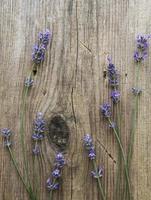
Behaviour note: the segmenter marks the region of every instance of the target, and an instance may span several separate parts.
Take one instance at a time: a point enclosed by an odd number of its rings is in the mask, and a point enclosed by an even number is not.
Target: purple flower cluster
[[[88,134],[86,134],[83,139],[84,143],[84,146],[85,148],[88,152],[88,157],[91,159],[89,160],[94,160],[96,156],[95,149],[93,143],[92,137]]]
[[[49,191],[55,190],[59,189],[59,179],[61,176],[61,170],[62,168],[65,164],[66,163],[64,157],[62,153],[58,153],[57,155],[56,153],[55,161],[54,165],[55,167],[51,174],[51,177],[48,178],[46,182],[46,187],[48,190]]]
[[[111,92],[111,98],[113,102],[114,103],[118,103],[120,100],[120,92],[118,90],[114,90],[112,91]]]
[[[115,67],[115,66],[112,62],[111,58],[109,57],[108,56],[108,61],[109,63],[107,68],[109,83],[109,85],[114,87],[119,85],[119,76],[118,72]]]
[[[111,105],[107,103],[104,103],[104,104],[100,106],[100,110],[104,117],[109,118],[111,115]]]
[[[87,151],[88,151],[88,155],[89,159],[94,161],[96,157],[95,149],[93,143],[92,137],[88,134],[86,134],[83,138],[84,146]],[[100,166],[97,170],[91,171],[91,175],[95,178],[99,178],[103,176],[103,170]]]
[[[32,59],[35,64],[39,64],[44,61],[45,53],[47,46],[50,40],[51,40],[52,34],[49,30],[44,31],[46,32],[40,32],[38,38],[38,44],[35,44],[33,48],[32,57]]]
[[[37,142],[42,140],[44,137],[44,132],[46,127],[46,123],[43,117],[43,114],[40,112],[38,112],[36,116],[36,119],[34,121],[34,132],[32,136],[32,139],[36,142],[35,145],[34,150],[33,148],[33,153],[36,155],[38,155],[40,152],[39,146],[38,146]]]
[[[142,61],[146,59],[148,55],[148,51],[147,53],[149,45],[148,39],[149,40],[151,36],[149,35],[138,35],[136,39],[136,43],[137,49],[134,53],[134,61],[137,62],[137,63]]]
[[[113,65],[112,61],[110,57],[108,57],[108,61],[109,63],[107,69],[108,73],[109,85],[113,88],[115,89],[111,91],[111,98],[113,102],[114,103],[118,103],[120,100],[120,93],[116,88],[118,87],[119,83],[119,74],[116,69],[114,63]]]
[[[12,143],[11,144],[10,137],[12,134],[11,130],[7,128],[4,128],[1,130],[1,134],[4,139],[4,145],[8,147],[10,147]]]

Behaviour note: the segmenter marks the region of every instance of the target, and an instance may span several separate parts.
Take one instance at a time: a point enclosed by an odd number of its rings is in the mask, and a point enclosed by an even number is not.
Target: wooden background
[[[39,180],[40,184],[39,199],[44,200],[49,198],[45,188],[45,182],[51,171],[53,164],[54,156],[57,149],[54,144],[46,139],[42,144],[43,160],[37,162],[36,170],[33,169],[32,148],[31,142],[32,126],[32,122],[35,116],[38,111],[44,112],[48,123],[55,116],[61,116],[65,121],[69,129],[69,143],[66,149],[67,166],[64,169],[61,189],[53,195],[55,200],[95,200],[99,199],[97,186],[94,180],[89,176],[92,166],[89,162],[82,145],[82,138],[85,133],[91,133],[95,142],[97,153],[97,160],[105,169],[105,174],[102,180],[108,196],[108,200],[114,200],[113,195],[115,188],[117,170],[117,146],[112,133],[103,118],[99,116],[99,105],[109,99],[109,90],[106,77],[104,79],[104,71],[106,68],[106,58],[108,54],[112,55],[113,60],[121,75],[121,82],[120,86],[122,95],[121,97],[122,119],[122,133],[124,144],[126,149],[129,132],[132,96],[130,90],[134,84],[135,74],[135,66],[133,60],[133,54],[135,47],[135,38],[138,33],[151,33],[151,1],[145,0],[43,0],[0,0],[0,120],[0,128],[7,127],[11,128],[14,132],[13,139],[14,142],[13,149],[20,165],[22,166],[22,160],[21,146],[19,140],[19,114],[24,77],[28,74],[32,65],[31,59],[32,47],[37,40],[37,33],[47,28],[53,31],[53,37],[51,46],[49,46],[45,62],[40,68],[35,77],[36,83],[32,89],[28,98],[28,103],[26,115],[26,144],[28,151],[28,159],[31,164],[31,177],[33,177],[33,171],[36,173],[35,178]],[[151,55],[141,69],[140,86],[144,90],[139,102],[139,111],[137,131],[135,139],[133,160],[131,172],[132,188],[134,196],[134,200],[151,200],[151,131],[151,69],[150,65],[151,61]],[[0,200],[24,200],[28,199],[25,191],[10,160],[8,152],[3,147],[2,139],[0,139]]]

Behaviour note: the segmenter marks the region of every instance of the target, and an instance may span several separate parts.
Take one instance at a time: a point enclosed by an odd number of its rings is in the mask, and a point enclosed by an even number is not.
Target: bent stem
[[[125,157],[125,155],[122,144],[121,143],[117,130],[113,127],[113,131],[115,136],[121,152],[124,164],[125,174],[127,185],[128,189],[129,199],[131,199],[130,184],[129,176],[127,166],[127,161]],[[111,126],[112,124],[110,117],[109,119],[108,117],[108,121]]]
[[[17,163],[14,156],[12,151],[10,147],[8,146],[9,153],[11,158],[13,162],[13,164],[22,182],[25,187],[25,188],[28,193],[30,197],[30,194],[31,196],[30,191],[26,183],[25,182],[25,181],[22,175],[21,174],[21,173],[17,165]]]
[[[107,200],[106,199],[102,186],[101,182],[99,177],[98,176],[97,180],[100,192],[103,200]],[[97,168],[95,160],[93,160],[94,171],[95,170],[97,173]]]

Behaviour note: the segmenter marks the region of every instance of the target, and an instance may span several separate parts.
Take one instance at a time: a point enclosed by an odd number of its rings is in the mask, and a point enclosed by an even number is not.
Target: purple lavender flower
[[[10,137],[12,133],[11,130],[7,128],[3,128],[1,131],[1,134],[4,139],[4,145],[8,147],[10,147],[12,143],[11,144]]]
[[[45,52],[50,39],[51,39],[52,33],[50,33],[50,32],[48,29],[44,32],[40,32],[38,37],[39,41],[37,45],[36,43],[33,48],[32,56],[32,60],[34,63],[39,65],[40,63],[44,61],[45,56]]]
[[[146,52],[135,51],[134,54],[134,60],[135,62],[139,62],[144,61],[147,57],[147,52],[145,51]]]
[[[43,140],[44,138],[44,133],[46,124],[44,118],[43,119],[43,114],[40,112],[38,112],[36,116],[36,119],[34,121],[34,133],[32,134],[32,138],[35,142],[36,141],[35,145],[33,149],[33,151],[34,155],[38,155],[40,153],[40,149],[38,145],[37,146],[37,142]]]
[[[35,46],[34,44],[32,55],[32,60],[35,64],[39,64],[44,61],[45,52],[45,48],[42,44],[42,46],[38,46],[37,43]]]
[[[136,39],[136,43],[137,49],[134,53],[134,61],[138,63],[138,62],[142,62],[143,61],[147,58],[148,54],[147,52],[148,50],[149,44],[148,40],[150,39],[150,35],[138,35]]]
[[[39,139],[43,139],[43,135],[44,137],[43,132],[44,134],[46,124],[44,118],[43,119],[43,114],[40,112],[38,112],[36,116],[36,119],[34,121],[34,133],[35,135],[39,135]]]
[[[115,128],[116,127],[116,123],[115,122],[113,122],[110,124],[109,125],[110,128]]]
[[[6,128],[3,128],[1,131],[2,136],[5,138],[9,138],[10,137],[12,133],[10,129]]]
[[[55,190],[59,189],[59,183],[57,183],[55,182],[54,184],[50,178],[48,178],[46,184],[46,188],[47,186],[48,191]]]
[[[92,137],[88,134],[86,134],[83,139],[85,148],[89,150],[90,149],[91,149],[93,145],[92,141]]]
[[[59,178],[61,176],[60,171],[59,169],[54,169],[52,173],[52,176],[56,178]]]
[[[55,161],[55,167],[60,168],[61,168],[65,165],[65,161],[64,157],[62,153],[58,153],[56,156]]]
[[[120,92],[117,90],[113,90],[111,93],[111,98],[114,103],[118,103],[120,100]]]
[[[111,59],[109,56],[108,59],[109,63],[107,69],[108,73],[109,85],[112,86],[118,86],[119,84],[119,75],[116,69],[114,64],[113,64]]]
[[[133,86],[132,91],[132,93],[137,96],[138,94],[139,96],[142,92],[142,90],[138,88],[134,88]]]
[[[104,168],[100,167],[96,170],[98,171],[91,171],[92,176],[95,178],[99,178],[103,176],[103,169]]]
[[[88,157],[91,159],[89,160],[94,160],[96,156],[96,154],[94,148],[93,147],[89,150]]]
[[[31,87],[32,86],[34,81],[33,81],[31,77],[28,77],[26,78],[24,83],[25,87]]]
[[[91,160],[95,159],[96,155],[95,150],[93,143],[92,137],[88,134],[86,134],[83,138],[84,146],[85,148],[88,152],[88,156],[90,159]]]
[[[47,28],[45,32],[41,32],[39,33],[39,37],[40,43],[44,45],[45,49],[46,48],[49,42],[49,40],[51,40],[52,35],[52,31],[51,33]]]
[[[58,182],[61,176],[61,170],[64,165],[65,165],[65,161],[64,157],[62,153],[57,153],[55,159],[55,165],[54,165],[55,167],[51,174],[52,178],[48,177],[50,178],[47,179],[46,186],[48,190],[49,191],[59,189],[59,182]]]
[[[148,49],[149,45],[148,39],[150,38],[150,35],[138,35],[136,39],[137,44],[137,48],[143,50],[143,51]]]
[[[103,115],[103,116],[107,118],[111,116],[111,107],[108,103],[104,103],[104,104],[100,106],[101,111]]]

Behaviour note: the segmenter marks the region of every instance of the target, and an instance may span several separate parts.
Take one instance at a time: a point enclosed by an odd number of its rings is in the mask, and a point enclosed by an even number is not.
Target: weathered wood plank
[[[54,199],[67,200],[87,200],[98,199],[98,193],[97,186],[90,176],[91,166],[82,147],[82,138],[85,132],[92,133],[96,145],[98,162],[105,166],[105,174],[103,181],[109,200],[112,200],[115,187],[116,176],[117,146],[113,136],[102,117],[99,116],[99,105],[109,98],[109,91],[106,78],[103,77],[106,66],[106,57],[108,54],[112,55],[113,60],[121,74],[121,82],[120,86],[122,94],[121,100],[122,116],[122,136],[126,148],[129,134],[131,99],[130,88],[133,86],[135,77],[134,70],[134,65],[132,57],[135,46],[134,38],[139,33],[151,33],[151,16],[150,12],[151,2],[146,0],[129,1],[119,0],[106,1],[106,0],[97,1],[87,0],[25,0],[27,1],[19,0],[13,1],[6,0],[0,2],[0,92],[1,96],[0,101],[0,117],[1,115],[0,127],[8,127],[12,129],[14,133],[14,143],[13,148],[18,159],[20,165],[22,165],[23,160],[21,152],[21,147],[19,143],[19,109],[21,101],[22,87],[24,78],[31,68],[31,57],[32,47],[37,39],[37,33],[46,28],[53,30],[53,36],[52,43],[47,52],[46,60],[39,70],[35,77],[37,83],[32,89],[28,98],[28,105],[26,111],[26,141],[28,152],[29,160],[31,164],[30,172],[32,177],[36,172],[36,176],[40,183],[41,190],[39,192],[40,200],[48,199],[48,195],[45,189],[45,182],[52,168],[56,147],[46,139],[42,144],[43,160],[36,161],[38,165],[35,170],[31,153],[31,147],[32,121],[37,111],[44,112],[48,123],[54,116],[59,115],[65,120],[69,128],[69,145],[66,150],[66,155],[68,163],[63,173],[63,183],[60,191],[54,194]],[[143,89],[143,93],[139,103],[139,121],[135,138],[134,153],[132,167],[132,187],[135,200],[147,200],[151,199],[151,172],[150,167],[151,165],[150,148],[151,136],[150,131],[151,127],[150,84],[150,77],[151,71],[150,69],[151,55],[149,59],[141,69],[140,85]],[[8,154],[3,147],[1,139],[0,144],[1,148],[0,155],[0,200],[14,200],[27,199],[27,195],[19,181]]]

